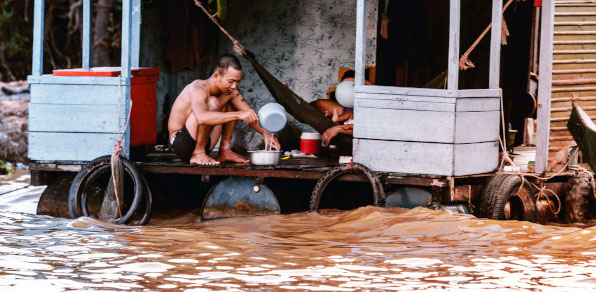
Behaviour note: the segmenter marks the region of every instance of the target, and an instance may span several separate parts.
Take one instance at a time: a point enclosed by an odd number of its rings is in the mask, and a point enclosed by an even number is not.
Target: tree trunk
[[[96,0],[95,10],[96,12],[94,20],[93,46],[92,51],[93,55],[92,66],[110,66],[110,51],[109,22],[110,13],[113,4],[113,0]]]

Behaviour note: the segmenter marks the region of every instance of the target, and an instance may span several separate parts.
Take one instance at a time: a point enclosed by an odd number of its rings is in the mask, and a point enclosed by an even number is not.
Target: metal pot
[[[281,155],[281,151],[276,151],[274,150],[270,151],[262,150],[259,150],[255,151],[248,151],[250,154],[250,161],[252,165],[260,165],[264,166],[271,165],[277,165],[279,162]]]

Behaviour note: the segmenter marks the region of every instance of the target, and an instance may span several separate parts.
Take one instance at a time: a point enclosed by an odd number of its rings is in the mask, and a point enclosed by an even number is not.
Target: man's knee
[[[213,111],[218,111],[220,107],[220,103],[218,99],[219,98],[217,98],[213,96],[209,96],[207,104],[208,110]]]

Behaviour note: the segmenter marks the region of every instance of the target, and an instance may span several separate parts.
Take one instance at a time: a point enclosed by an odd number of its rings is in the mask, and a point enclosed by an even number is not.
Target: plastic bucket
[[[271,133],[275,133],[281,131],[285,127],[287,120],[286,112],[284,108],[280,104],[276,103],[269,103],[262,106],[258,112],[259,121],[261,126],[267,131]]]
[[[300,150],[302,153],[309,154],[315,154],[315,155],[319,153],[321,144],[321,135],[318,133],[309,132],[305,132],[301,134],[300,143]]]

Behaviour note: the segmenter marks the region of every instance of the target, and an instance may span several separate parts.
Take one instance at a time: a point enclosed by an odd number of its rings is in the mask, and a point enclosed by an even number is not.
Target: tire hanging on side
[[[110,164],[111,160],[111,156],[103,156],[93,160],[87,165],[76,175],[70,188],[68,204],[71,217],[76,218],[82,216],[88,216],[92,215],[89,209],[89,195],[101,192],[105,192],[108,185],[101,185],[100,179],[111,173],[111,169]],[[134,225],[141,225],[145,224],[149,221],[152,204],[152,197],[148,185],[142,174],[133,163],[121,157],[124,169],[124,176],[132,182],[133,196],[128,207],[120,218],[115,218],[111,223],[120,224],[127,224],[134,218],[139,217],[138,211],[139,206],[143,205],[144,209],[140,219],[134,221]]]
[[[536,222],[537,218],[536,206],[534,192],[529,183],[518,175],[510,174],[499,174],[492,179],[487,185],[481,197],[476,214],[479,217],[497,220],[515,220]]]
[[[384,206],[385,193],[379,176],[366,167],[357,163],[353,164],[345,164],[335,167],[324,174],[318,181],[311,196],[310,203],[310,212],[319,212],[319,204],[323,193],[329,183],[342,175],[352,173],[356,173],[364,175],[370,183],[373,191],[373,206]]]

